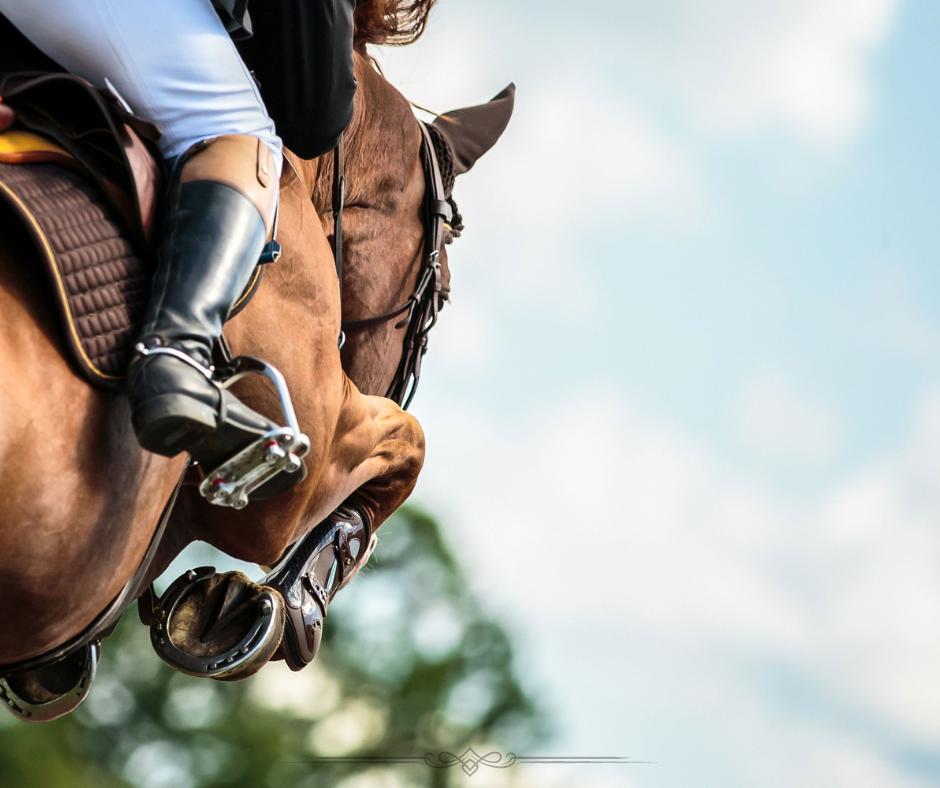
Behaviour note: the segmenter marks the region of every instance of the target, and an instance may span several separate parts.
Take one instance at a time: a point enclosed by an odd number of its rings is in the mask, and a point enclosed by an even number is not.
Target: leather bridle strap
[[[333,164],[332,193],[332,210],[334,222],[333,252],[340,291],[342,297],[343,267],[343,227],[342,223],[345,198],[345,150],[344,139],[341,135],[339,142],[334,149]]]
[[[425,208],[425,230],[424,257],[415,290],[405,303],[393,309],[376,316],[342,322],[342,329],[347,332],[373,327],[406,313],[405,317],[395,325],[396,329],[407,328],[403,342],[403,354],[397,370],[386,396],[407,409],[414,396],[420,376],[422,358],[427,350],[427,334],[434,325],[441,305],[441,277],[440,256],[444,243],[444,225],[452,220],[452,208],[446,197],[439,164],[427,125],[421,121],[420,126],[422,140],[420,153],[426,181]],[[337,204],[338,194],[336,168],[334,163],[333,221],[343,206]],[[334,247],[341,247],[341,226],[334,230]],[[341,269],[338,264],[337,270],[340,277]]]
[[[356,330],[365,328],[385,322],[409,310],[412,305],[412,297],[408,297],[410,299],[398,307],[381,314],[371,317],[347,321],[343,321],[343,326],[344,330]],[[400,325],[395,327],[402,327]]]
[[[425,213],[425,261],[415,290],[412,296],[412,306],[405,334],[403,353],[396,375],[386,395],[407,409],[414,397],[420,378],[422,360],[427,351],[428,334],[435,324],[442,301],[441,291],[442,285],[440,256],[444,246],[444,224],[453,220],[452,208],[446,198],[439,164],[427,125],[422,122],[420,128],[422,135],[421,155],[426,184]],[[399,325],[406,324],[404,319]]]

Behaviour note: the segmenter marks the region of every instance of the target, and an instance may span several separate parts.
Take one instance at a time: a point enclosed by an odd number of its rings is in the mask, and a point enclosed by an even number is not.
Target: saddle
[[[71,359],[82,376],[97,388],[120,390],[149,301],[165,176],[160,158],[150,146],[160,137],[157,128],[135,116],[116,92],[101,90],[75,75],[57,72],[12,73],[0,80],[0,197],[26,227],[52,283],[52,292]],[[260,283],[260,266],[230,317],[244,307]]]
[[[24,224],[53,283],[53,295],[71,357],[82,376],[96,388],[121,390],[150,299],[155,263],[153,251],[164,177],[159,158],[147,146],[159,138],[158,129],[136,117],[113,88],[104,92],[76,75],[59,73],[13,74],[0,80],[0,194]],[[224,389],[247,375],[264,376],[273,384],[287,426],[272,430],[217,467],[204,469],[199,492],[213,504],[243,509],[250,493],[281,472],[299,472],[310,443],[299,427],[284,377],[268,363],[248,356],[231,357],[223,340],[216,349],[216,372]],[[260,283],[264,263],[277,261],[281,249],[274,239],[266,247],[248,285],[227,317],[231,318],[248,304]]]

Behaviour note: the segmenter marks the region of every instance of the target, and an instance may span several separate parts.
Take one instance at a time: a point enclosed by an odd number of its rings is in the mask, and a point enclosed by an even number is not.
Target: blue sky
[[[441,111],[484,101],[512,80],[518,85],[516,115],[500,144],[457,184],[467,232],[450,249],[454,297],[435,331],[414,411],[426,429],[429,457],[414,497],[445,521],[476,589],[515,636],[525,680],[551,705],[559,728],[552,755],[628,755],[657,763],[627,767],[521,767],[467,778],[477,788],[640,788],[919,788],[940,784],[940,273],[938,269],[940,5],[922,0],[605,0],[591,4],[441,0],[425,37],[412,47],[378,53],[386,74],[412,101]],[[342,788],[399,788],[394,772],[378,772]],[[271,668],[258,679],[289,694],[300,690]]]
[[[911,320],[932,318],[932,292],[937,286],[930,253],[938,234],[931,217],[937,160],[929,154],[938,116],[927,100],[934,80],[928,31],[936,29],[937,8],[898,6],[878,46],[871,46],[844,68],[861,70],[851,91],[863,91],[867,110],[834,109],[832,139],[799,116],[775,117],[776,109],[741,109],[757,117],[736,121],[733,108],[724,124],[742,123],[741,128],[710,128],[699,107],[684,108],[682,89],[648,73],[635,73],[615,42],[632,38],[614,34],[604,56],[585,64],[576,48],[567,59],[553,50],[566,39],[550,16],[545,44],[535,34],[527,52],[508,40],[499,65],[485,64],[488,80],[476,73],[463,80],[453,64],[439,89],[429,89],[423,67],[406,80],[408,95],[429,93],[444,108],[456,88],[467,82],[494,90],[511,75],[520,83],[518,123],[529,128],[507,139],[481,166],[475,191],[505,189],[522,208],[532,199],[524,177],[511,184],[500,170],[540,130],[546,139],[545,153],[569,160],[557,191],[572,203],[584,202],[564,231],[568,266],[548,270],[596,301],[573,308],[523,297],[514,309],[500,308],[497,319],[509,338],[500,352],[501,371],[523,386],[565,387],[579,375],[603,376],[669,418],[734,453],[728,430],[729,407],[757,368],[780,369],[851,424],[845,424],[837,459],[843,462],[882,452],[897,433],[929,367],[912,346],[934,340],[902,335],[930,329],[923,325],[876,325],[899,311],[912,312]],[[661,160],[644,168],[628,153],[623,157],[624,177],[674,178],[679,183],[620,188],[626,210],[592,181],[617,139],[618,99],[629,109],[625,119],[649,125],[635,131]],[[490,9],[459,13],[442,4],[427,39],[399,57],[437,68],[435,46],[449,50],[448,35],[467,25],[461,15],[479,21]],[[537,267],[540,249],[536,238],[529,252],[519,243],[485,246],[497,266],[518,268],[518,254],[527,256],[524,272]],[[500,408],[502,391],[479,378],[479,393]],[[461,264],[480,268],[473,253],[454,248],[459,285]],[[714,91],[729,105],[736,94],[751,89],[733,85]],[[606,10],[627,30],[633,19],[612,5]],[[597,163],[583,168],[583,182],[577,183],[578,159],[586,154]],[[557,120],[585,135],[558,133],[550,128]],[[508,18],[537,25],[542,12]],[[592,134],[592,112],[597,108],[604,131]],[[512,237],[515,217],[503,217],[503,234]],[[537,215],[524,223],[525,232],[539,234]],[[517,287],[532,286],[522,277],[508,280]],[[584,32],[600,32],[589,19]],[[647,21],[647,36],[660,30]],[[538,119],[523,116],[531,107]]]
[[[653,786],[923,786],[940,784],[940,336],[938,95],[940,5],[896,0],[673,0],[590,4],[582,14],[569,3],[442,1],[425,38],[412,48],[380,54],[387,75],[415,102],[441,110],[485,100],[513,79],[518,85],[517,113],[504,139],[457,187],[468,231],[451,249],[454,298],[433,341],[415,411],[428,431],[429,460],[415,496],[443,516],[489,605],[516,631],[528,677],[551,697],[563,722],[554,751],[623,754],[659,762],[624,772],[601,766],[575,774],[540,771],[515,776],[520,785]]]

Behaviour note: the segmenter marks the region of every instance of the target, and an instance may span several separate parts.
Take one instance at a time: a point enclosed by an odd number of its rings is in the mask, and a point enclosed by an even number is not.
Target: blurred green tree
[[[543,716],[514,673],[512,648],[504,630],[482,612],[434,519],[412,505],[402,509],[380,530],[380,545],[367,566],[331,607],[320,653],[315,663],[296,674],[274,662],[250,680],[229,684],[187,677],[165,666],[151,650],[147,631],[131,612],[104,645],[98,678],[89,699],[75,714],[45,725],[27,725],[5,715],[0,718],[0,788],[89,788],[156,788],[289,787],[387,785],[441,788],[465,783],[459,768],[433,769],[423,765],[382,765],[311,762],[318,757],[422,756],[426,753],[461,753],[470,745],[482,754],[495,749],[529,750],[548,735]]]

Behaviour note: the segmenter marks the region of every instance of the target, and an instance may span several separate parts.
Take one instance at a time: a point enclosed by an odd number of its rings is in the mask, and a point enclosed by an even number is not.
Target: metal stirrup
[[[247,375],[263,375],[273,383],[287,426],[269,431],[206,475],[199,488],[201,494],[209,503],[241,509],[248,504],[250,494],[281,472],[296,473],[303,467],[301,459],[310,451],[310,441],[300,428],[285,379],[275,367],[259,359],[247,355],[234,358],[221,385],[225,389]]]

